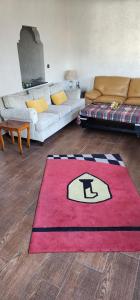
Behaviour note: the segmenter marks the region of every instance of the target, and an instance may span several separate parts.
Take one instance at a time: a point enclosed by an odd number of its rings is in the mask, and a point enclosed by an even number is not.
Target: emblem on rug
[[[68,199],[71,200],[79,202],[88,203],[96,203],[108,200],[110,200],[112,197],[108,184],[106,183],[102,180],[88,173],[85,173],[75,178],[69,183],[67,188],[68,192]]]

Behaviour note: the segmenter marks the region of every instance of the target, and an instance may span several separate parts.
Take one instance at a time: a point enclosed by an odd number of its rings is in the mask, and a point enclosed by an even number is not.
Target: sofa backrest
[[[113,96],[115,95],[120,96],[127,97],[127,94],[130,81],[130,78],[126,77],[112,76],[98,76],[96,77],[95,78],[94,85],[94,89],[95,89],[101,92],[102,95],[108,95]]]
[[[52,95],[56,93],[60,92],[64,90],[64,85],[61,81],[60,83],[57,83],[50,85],[49,89],[50,87],[50,94]]]
[[[29,98],[27,94],[23,92],[23,93],[14,94],[5,96],[3,98],[4,106],[7,108],[27,108],[26,103],[26,102],[28,99]]]
[[[4,104],[2,98],[0,96],[0,109],[4,108]]]
[[[49,87],[46,83],[46,85],[37,86],[37,87],[30,89],[27,91],[29,94],[29,98],[32,99],[37,99],[43,97],[44,97],[48,104],[51,104],[50,91]]]
[[[131,79],[130,82],[128,93],[128,97],[140,97],[140,78],[133,78],[135,79]]]

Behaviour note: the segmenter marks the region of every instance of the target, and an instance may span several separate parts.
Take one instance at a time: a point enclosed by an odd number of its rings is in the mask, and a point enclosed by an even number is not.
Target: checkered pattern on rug
[[[125,166],[125,165],[120,155],[118,154],[66,154],[60,155],[54,154],[56,155],[49,155],[48,154],[47,159],[61,159],[65,160],[67,159],[84,160],[98,162],[106,163],[116,165]]]

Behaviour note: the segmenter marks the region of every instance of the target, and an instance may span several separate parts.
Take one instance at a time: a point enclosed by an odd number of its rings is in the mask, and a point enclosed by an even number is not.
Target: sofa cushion
[[[51,104],[50,93],[50,91],[48,85],[44,85],[42,86],[36,87],[32,89],[31,89],[27,92],[29,92],[29,98],[32,99],[36,99],[44,97],[48,104]]]
[[[74,89],[71,89],[65,90],[66,96],[67,94],[68,99],[80,99],[81,90],[78,88]]]
[[[55,124],[55,122],[59,120],[59,115],[47,112],[41,112],[43,113],[38,113],[38,121],[35,125],[36,130],[39,131],[43,131],[48,127],[51,125]]]
[[[136,105],[140,106],[140,97],[138,98],[139,97],[133,98],[135,97],[129,97],[131,98],[127,98],[125,102],[124,103],[124,104],[131,105]]]
[[[130,80],[130,78],[126,77],[108,76],[98,76],[96,77],[95,78],[94,85],[94,89],[96,89],[100,91],[102,95],[108,95],[112,96],[114,95],[126,97],[127,95],[128,88]]]
[[[100,92],[97,90],[92,90],[88,92],[86,92],[85,97],[90,100],[93,100],[100,96],[101,96],[101,92]]]
[[[50,87],[50,95],[52,95],[59,92],[64,90],[64,85],[62,82],[58,83],[57,83],[50,85],[49,89]]]
[[[113,103],[111,102],[115,101],[122,104],[125,100],[127,98],[118,96],[113,95],[115,96],[101,96],[97,97],[94,101],[95,103],[99,102],[97,103]]]
[[[6,108],[27,108],[26,103],[26,102],[28,99],[28,95],[13,94],[13,95],[4,96],[3,98],[4,104]]]
[[[67,97],[67,96],[64,91],[61,91],[57,93],[51,95],[51,99],[54,104],[56,105],[60,105],[64,103],[65,101],[66,103]]]
[[[45,99],[44,98],[43,96],[42,98],[35,100],[28,100],[26,103],[27,107],[30,108],[34,108],[38,113],[40,112],[44,112],[48,110],[48,105]]]
[[[67,114],[71,111],[71,107],[67,105],[59,105],[61,106],[55,105],[49,105],[48,110],[49,114],[50,113],[58,114],[59,116],[59,118],[61,118]]]
[[[133,78],[135,79],[131,79],[130,82],[128,93],[128,98],[131,97],[135,97],[133,98],[138,97],[140,97],[140,78]]]
[[[68,99],[65,103],[65,105],[71,107],[71,111],[78,109],[76,110],[80,109],[79,110],[85,106],[85,99],[83,98],[79,98],[81,99]]]
[[[3,108],[4,108],[4,104],[2,98],[0,96],[0,109]]]

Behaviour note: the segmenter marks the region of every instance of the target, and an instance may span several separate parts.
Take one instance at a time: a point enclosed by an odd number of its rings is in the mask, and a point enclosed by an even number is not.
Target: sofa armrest
[[[10,120],[25,121],[35,124],[36,124],[38,120],[38,116],[36,110],[32,108],[26,108],[18,109],[14,108],[11,108],[7,109],[3,109],[1,110],[1,114],[2,118],[6,121],[6,120]]]
[[[88,92],[86,92],[85,97],[86,99],[90,100],[94,100],[98,97],[102,95],[101,94],[98,90],[94,89],[95,90],[92,90]]]
[[[67,90],[65,91],[68,98],[69,99],[80,99],[81,91],[79,88],[75,89]]]

